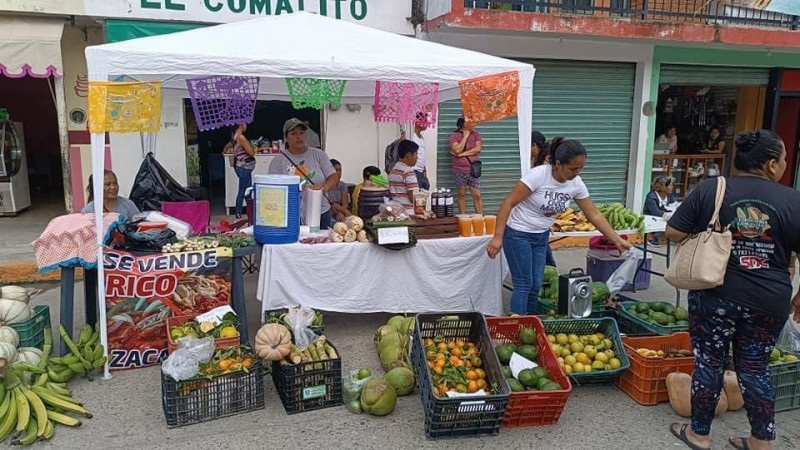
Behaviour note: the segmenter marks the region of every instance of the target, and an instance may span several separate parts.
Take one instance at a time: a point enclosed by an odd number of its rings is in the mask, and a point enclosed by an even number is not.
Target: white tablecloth
[[[351,243],[265,245],[263,249],[257,295],[262,304],[262,311],[301,304],[315,309],[351,313],[386,312],[422,312],[479,311],[485,314],[502,315],[502,284],[508,270],[504,256],[491,260],[485,252],[490,236],[478,237],[420,240],[415,247],[394,252],[373,244]]]

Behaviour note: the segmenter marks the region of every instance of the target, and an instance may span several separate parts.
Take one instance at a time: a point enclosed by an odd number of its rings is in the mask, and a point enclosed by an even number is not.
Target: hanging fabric
[[[233,126],[243,123],[249,123],[253,121],[255,111],[260,79],[256,77],[216,76],[186,79],[193,109],[199,130],[205,131],[226,126]]]
[[[439,83],[404,83],[381,81],[377,81],[375,85],[374,113],[375,121],[380,122],[410,123],[420,125],[431,126],[435,125],[438,115]]]
[[[517,95],[519,88],[519,74],[516,70],[498,74],[469,79],[459,82],[459,86],[461,94],[462,107],[466,124],[473,126],[486,122],[497,121],[517,115]]]
[[[88,123],[90,132],[94,133],[113,132],[117,133],[140,132],[159,132],[161,124],[161,84],[157,82],[126,82],[122,83],[108,82],[90,82],[88,93],[89,118]]]
[[[346,84],[346,80],[334,80],[307,78],[286,78],[286,82],[290,98],[293,108],[298,109],[308,108],[321,109],[328,103],[334,107],[340,107],[342,95]]]

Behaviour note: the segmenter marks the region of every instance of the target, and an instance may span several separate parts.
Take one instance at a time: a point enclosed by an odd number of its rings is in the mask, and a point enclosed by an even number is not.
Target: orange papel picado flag
[[[464,80],[459,83],[463,113],[466,124],[474,126],[484,122],[497,121],[517,115],[517,96],[520,83],[518,71],[510,71],[501,73]]]

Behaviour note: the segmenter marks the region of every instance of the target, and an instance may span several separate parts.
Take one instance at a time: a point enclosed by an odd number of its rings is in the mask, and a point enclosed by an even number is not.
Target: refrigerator
[[[23,128],[22,123],[5,120],[0,120],[0,216],[16,215],[21,211],[29,207],[31,203],[26,156],[25,152]]]

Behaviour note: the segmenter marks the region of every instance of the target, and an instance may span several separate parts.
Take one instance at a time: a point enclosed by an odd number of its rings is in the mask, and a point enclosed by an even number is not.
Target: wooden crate
[[[648,0],[647,3],[649,12],[644,19],[656,21],[682,23],[703,23],[707,20],[701,16],[708,13],[708,2],[705,0]],[[631,7],[635,10],[644,10],[644,0],[633,0]],[[684,16],[676,16],[665,14],[665,12],[687,14]]]
[[[417,239],[434,239],[458,237],[458,219],[455,217],[448,217],[444,218],[436,218],[424,220],[415,217],[416,227],[416,235]]]

